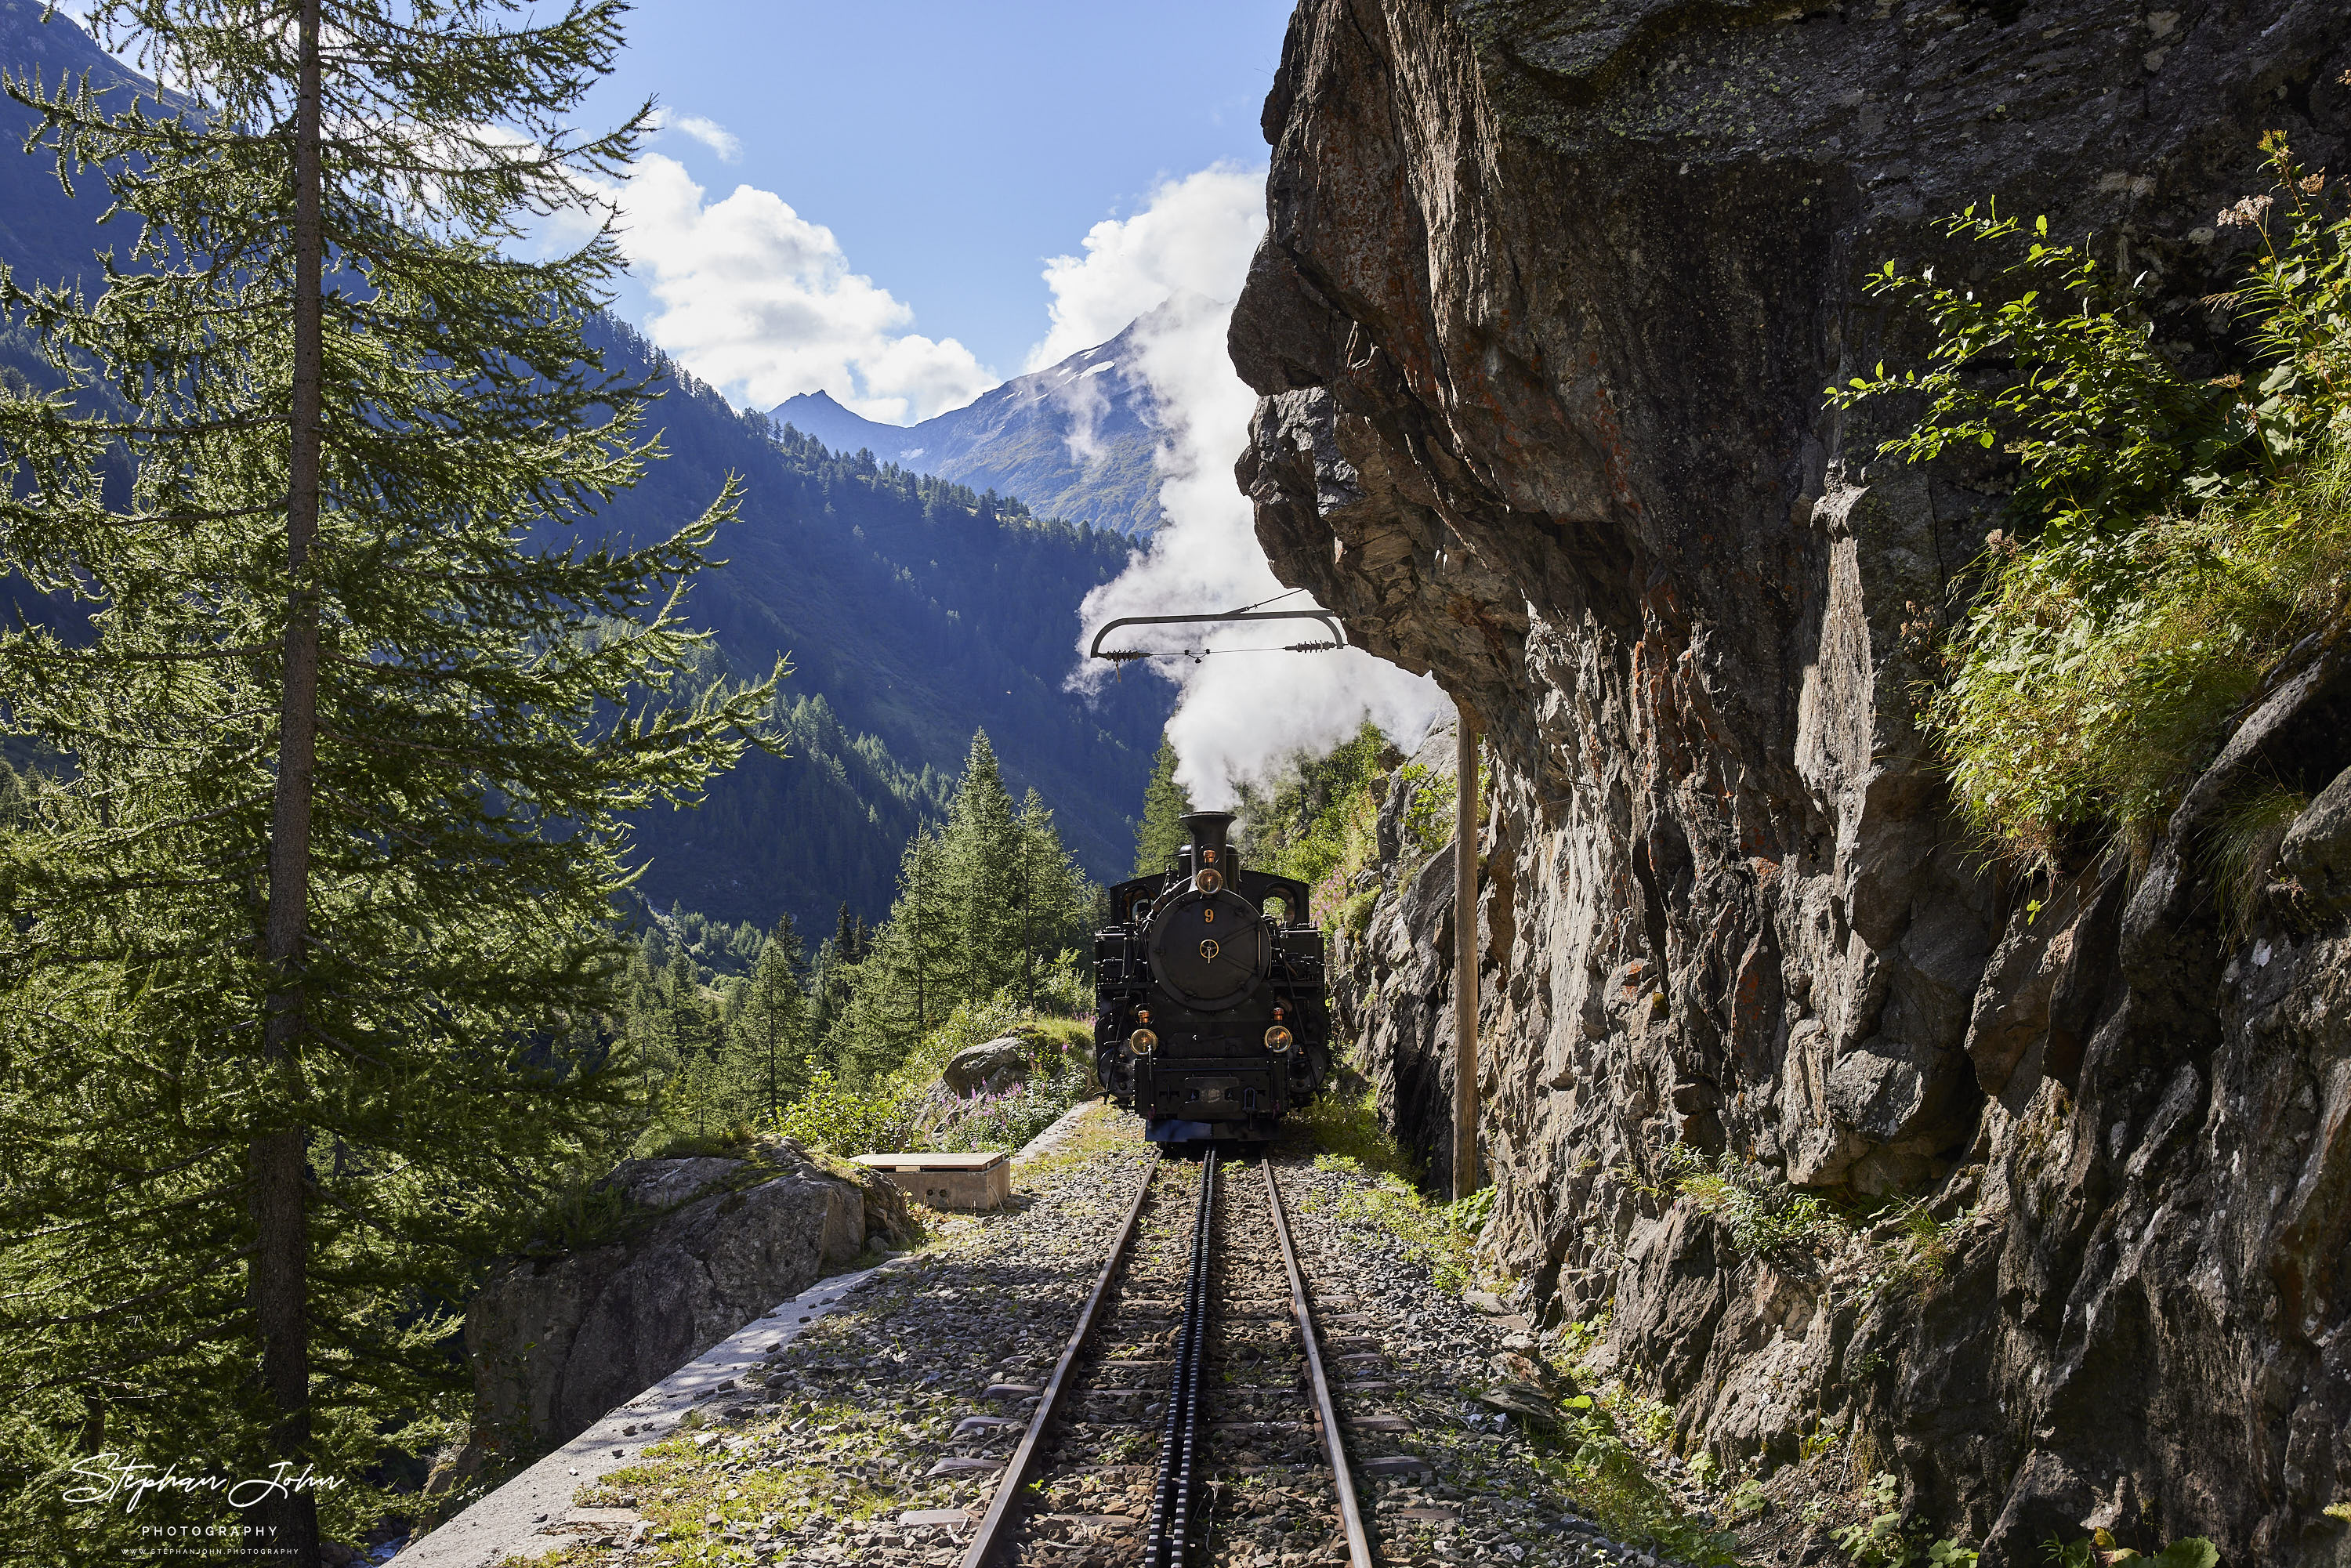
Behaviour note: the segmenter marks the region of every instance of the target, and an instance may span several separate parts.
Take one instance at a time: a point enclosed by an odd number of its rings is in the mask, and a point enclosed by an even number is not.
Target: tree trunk
[[[263,944],[270,988],[264,1010],[263,1068],[270,1108],[283,1113],[299,1080],[294,1064],[304,1027],[303,949],[306,937],[319,655],[319,607],[309,571],[320,507],[323,241],[319,41],[321,0],[302,0],[299,16],[299,74],[295,130],[294,346],[288,493],[287,501],[288,617],[284,645],[280,725]],[[307,1354],[307,1173],[303,1134],[298,1125],[262,1132],[249,1148],[251,1210],[257,1232],[250,1275],[250,1298],[261,1347],[262,1376],[277,1417],[270,1435],[272,1457],[300,1475],[310,1440]],[[253,1523],[274,1563],[315,1568],[320,1558],[315,1498],[305,1490],[277,1492],[252,1509]]]

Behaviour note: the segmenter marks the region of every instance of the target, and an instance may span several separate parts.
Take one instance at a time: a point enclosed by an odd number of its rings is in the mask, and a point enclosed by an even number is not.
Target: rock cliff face
[[[2158,295],[2163,339],[2217,370],[2227,322],[2199,302],[2241,271],[2213,213],[2255,185],[2253,139],[2283,128],[2308,164],[2345,167],[2351,16],[2331,0],[2268,0],[2151,11],[2113,3],[1695,5],[1687,0],[1304,0],[1267,107],[1271,228],[1233,320],[1234,359],[1262,398],[1240,476],[1278,573],[1343,612],[1358,642],[1443,682],[1490,736],[1494,799],[1483,841],[1483,1162],[1501,1190],[1489,1243],[1547,1313],[1614,1312],[1605,1354],[1675,1403],[1685,1440],[1786,1458],[1816,1422],[1902,1479],[1906,1505],[1986,1542],[1986,1564],[2032,1563],[2050,1534],[2210,1535],[2236,1563],[2351,1563],[2351,1538],[2325,1508],[2350,1498],[2351,952],[2342,897],[2351,857],[2351,674],[2321,662],[2271,695],[2180,809],[2144,872],[2019,884],[1958,837],[1910,717],[1917,635],[1980,548],[2001,485],[1994,469],[1917,472],[1873,455],[1886,429],[1823,407],[1822,387],[1921,346],[1861,287],[1886,257],[1980,276],[1985,257],[1948,250],[1932,220],[1989,196],[2095,242]],[[1742,1255],[1722,1225],[1656,1194],[1673,1145],[1740,1157],[1802,1188],[1924,1198],[1952,1254],[1901,1287]],[[1384,1110],[1444,1164],[1448,1080],[1450,866],[1400,866],[1352,958]],[[2199,832],[2251,768],[2315,796],[2280,858],[2305,894],[2232,920],[2197,875]]]

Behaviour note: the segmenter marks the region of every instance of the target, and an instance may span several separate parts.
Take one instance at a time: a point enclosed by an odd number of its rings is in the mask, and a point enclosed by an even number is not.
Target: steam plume
[[[1081,607],[1081,653],[1102,622],[1122,615],[1225,612],[1284,594],[1255,538],[1251,508],[1231,476],[1245,443],[1255,396],[1233,371],[1224,345],[1231,310],[1262,227],[1262,173],[1218,166],[1159,186],[1144,212],[1097,225],[1086,237],[1086,257],[1057,257],[1045,275],[1055,295],[1054,332],[1032,355],[1032,362],[1059,348],[1063,335],[1104,337],[1140,316],[1138,371],[1148,381],[1158,413],[1164,519],[1149,546],[1119,578],[1091,593]],[[1436,684],[1358,651],[1311,653],[1237,651],[1323,638],[1305,622],[1201,629],[1134,629],[1114,636],[1125,647],[1228,649],[1198,662],[1152,661],[1147,667],[1182,687],[1168,733],[1179,756],[1178,778],[1202,807],[1229,805],[1238,781],[1265,777],[1300,747],[1322,750],[1346,739],[1366,716],[1403,742],[1414,741],[1449,704]],[[1092,690],[1109,675],[1103,663],[1086,661],[1070,678],[1072,688]],[[1277,609],[1313,607],[1301,593],[1280,600]],[[1180,277],[1162,258],[1182,257]]]

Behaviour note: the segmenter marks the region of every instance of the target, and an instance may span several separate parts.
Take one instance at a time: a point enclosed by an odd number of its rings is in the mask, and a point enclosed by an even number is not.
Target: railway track
[[[1151,1568],[1208,1568],[1253,1555],[1269,1531],[1321,1563],[1372,1568],[1374,1560],[1309,1299],[1271,1163],[1231,1163],[1213,1152],[1198,1162],[1162,1158],[1149,1168],[963,1560],[964,1568],[1074,1568],[1141,1563]],[[1082,1544],[1066,1541],[1071,1525],[1086,1525]]]

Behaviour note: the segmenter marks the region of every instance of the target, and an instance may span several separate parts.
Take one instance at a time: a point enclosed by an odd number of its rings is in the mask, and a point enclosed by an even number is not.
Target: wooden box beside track
[[[991,1209],[1002,1207],[1010,1197],[1009,1157],[1003,1152],[977,1153],[873,1154],[855,1156],[855,1163],[878,1171],[916,1201],[936,1208]]]

